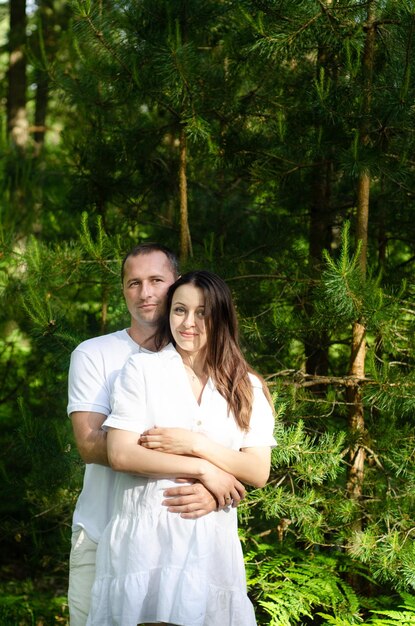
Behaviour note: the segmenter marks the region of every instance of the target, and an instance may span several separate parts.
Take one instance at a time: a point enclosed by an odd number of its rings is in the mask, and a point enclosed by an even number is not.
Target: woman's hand
[[[149,449],[172,454],[181,455],[194,455],[194,449],[200,439],[205,437],[203,434],[180,428],[161,428],[155,427],[142,433],[139,439],[139,444]]]
[[[231,475],[224,472],[214,465],[207,461],[204,461],[204,471],[200,478],[200,482],[213,494],[218,504],[218,509],[229,506],[236,506],[245,495],[245,486]]]

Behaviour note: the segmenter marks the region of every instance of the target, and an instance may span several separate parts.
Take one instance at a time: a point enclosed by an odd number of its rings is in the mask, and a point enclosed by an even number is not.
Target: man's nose
[[[147,281],[143,281],[141,285],[141,298],[145,299],[146,298],[151,295],[151,285]]]

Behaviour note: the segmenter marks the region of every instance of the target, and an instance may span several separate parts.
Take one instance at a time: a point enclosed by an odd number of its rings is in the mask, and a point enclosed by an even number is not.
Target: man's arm
[[[93,412],[79,411],[71,413],[71,418],[76,445],[80,455],[85,463],[94,463],[109,466],[107,451],[107,433],[101,427],[106,418],[104,414]],[[202,483],[196,481],[191,485],[180,485],[167,489],[164,494],[166,499],[163,503],[170,512],[180,514],[183,518],[196,519],[218,509],[217,501]],[[233,499],[233,505],[237,507],[245,492],[243,485],[234,479],[236,491],[239,495]],[[224,472],[224,482],[229,480],[229,476]]]
[[[240,497],[233,477],[206,460],[195,457],[171,454],[150,450],[137,444],[138,436],[136,432],[120,429],[110,428],[107,439],[109,461],[112,468],[118,471],[140,474],[145,476],[174,478],[178,476],[199,480],[215,497],[220,507],[224,506],[235,498]]]
[[[70,414],[76,444],[80,455],[85,463],[94,463],[102,465],[109,466],[107,451],[107,433],[101,427],[106,418],[104,414],[95,412],[81,411],[77,411]]]

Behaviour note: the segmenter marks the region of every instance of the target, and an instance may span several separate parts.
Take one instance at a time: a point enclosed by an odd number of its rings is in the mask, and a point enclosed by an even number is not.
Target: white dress
[[[115,486],[113,515],[100,540],[97,553],[97,568],[87,626],[135,626],[142,623],[162,622],[184,626],[256,626],[253,607],[246,593],[246,582],[242,551],[237,530],[237,510],[232,508],[209,514],[195,520],[183,519],[177,514],[169,513],[162,503],[164,489],[178,484],[169,479],[158,479],[117,473]],[[272,413],[258,380],[252,376],[254,403],[249,433],[240,432],[232,416],[228,416],[226,403],[210,379],[206,385],[199,406],[192,392],[181,358],[170,344],[163,351],[153,354],[139,353],[131,357],[115,382],[112,402],[113,410],[104,425],[141,433],[152,426],[179,427],[202,432],[223,445],[238,450],[242,447],[275,445]]]

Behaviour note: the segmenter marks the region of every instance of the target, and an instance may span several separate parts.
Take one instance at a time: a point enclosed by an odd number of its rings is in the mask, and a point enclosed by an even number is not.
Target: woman
[[[118,471],[114,497],[114,514],[98,546],[97,567],[88,626],[132,626],[159,623],[187,626],[252,626],[256,624],[253,608],[247,596],[243,558],[237,531],[237,512],[231,505],[236,492],[220,493],[214,479],[218,468],[255,487],[262,487],[268,479],[270,467],[270,451],[275,442],[273,435],[273,413],[268,391],[243,358],[238,343],[237,320],[229,288],[224,281],[209,271],[195,271],[184,275],[170,287],[167,298],[167,314],[156,340],[160,351],[153,354],[139,353],[130,358],[114,385],[112,411],[104,425],[108,429],[108,453],[111,466]],[[177,475],[202,482],[226,508],[197,519],[185,519],[170,513],[162,504],[164,491]]]

